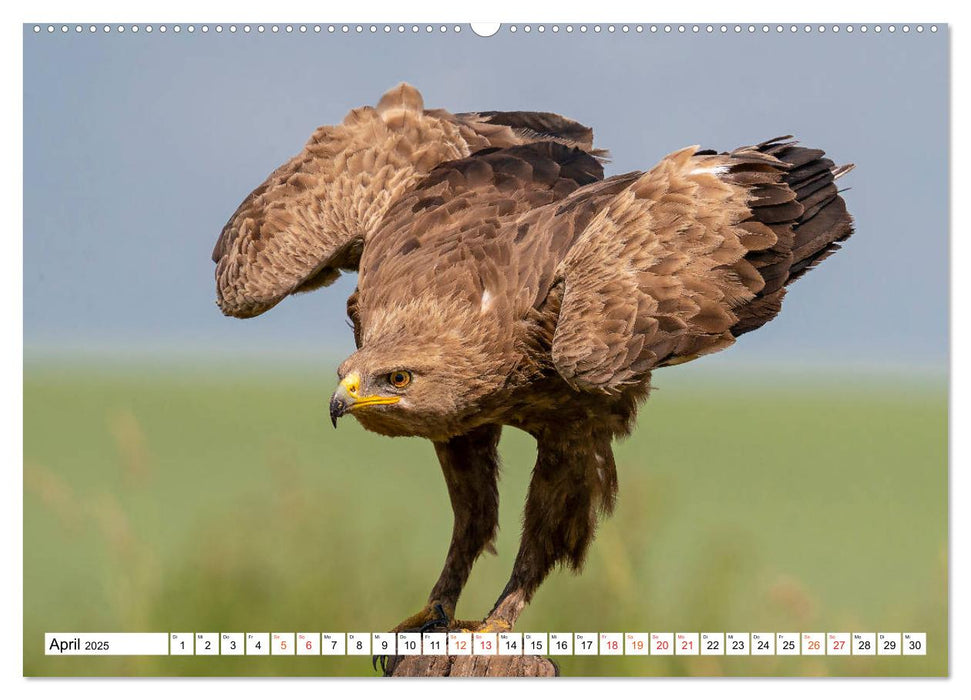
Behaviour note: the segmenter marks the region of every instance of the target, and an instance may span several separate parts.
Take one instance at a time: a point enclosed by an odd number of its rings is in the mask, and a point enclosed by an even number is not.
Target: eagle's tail
[[[853,168],[853,164],[837,166],[820,150],[801,147],[786,136],[733,152],[742,161],[749,161],[757,153],[777,159],[785,169],[781,183],[770,186],[758,183],[759,168],[731,167],[729,178],[752,187],[753,197],[749,205],[752,212],[752,219],[770,227],[777,236],[777,243],[768,249],[749,253],[746,257],[754,266],[765,281],[765,285],[751,302],[733,310],[739,320],[730,330],[735,337],[760,327],[778,314],[787,286],[834,252],[853,232],[852,220],[835,181]]]

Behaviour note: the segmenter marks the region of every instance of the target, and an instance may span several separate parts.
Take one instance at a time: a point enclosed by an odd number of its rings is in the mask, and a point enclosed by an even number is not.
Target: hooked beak
[[[332,423],[336,429],[338,418],[358,408],[376,405],[385,405],[397,403],[401,397],[376,395],[364,396],[359,395],[360,383],[360,377],[356,372],[352,372],[343,378],[330,401],[329,408]]]
[[[348,405],[346,401],[335,392],[330,401],[329,408],[330,418],[335,429],[337,426],[337,420],[347,412]]]

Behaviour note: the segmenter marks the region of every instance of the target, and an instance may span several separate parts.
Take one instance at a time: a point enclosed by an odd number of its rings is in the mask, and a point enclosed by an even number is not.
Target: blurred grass
[[[112,371],[33,363],[24,368],[24,671],[25,675],[375,675],[363,657],[44,657],[44,631],[381,631],[419,609],[440,570],[452,523],[446,492],[431,446],[426,441],[381,438],[347,420],[334,432],[325,418],[333,372],[245,372],[129,366]],[[810,381],[791,374],[756,383],[746,374],[713,381],[702,375],[658,373],[634,437],[616,447],[621,489],[616,515],[602,525],[582,576],[554,572],[523,616],[517,629],[543,631],[926,631],[927,657],[559,657],[563,675],[943,675],[947,673],[947,389],[943,379],[901,381],[897,376],[846,376]],[[482,617],[506,581],[518,541],[519,515],[534,455],[531,438],[507,429],[500,448],[504,459],[499,556],[480,559],[458,609],[459,618]]]

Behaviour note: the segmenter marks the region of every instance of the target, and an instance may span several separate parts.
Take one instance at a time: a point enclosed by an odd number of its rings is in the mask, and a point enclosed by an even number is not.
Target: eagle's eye
[[[407,387],[411,383],[412,376],[410,372],[406,370],[397,370],[390,373],[387,378],[389,383],[394,387],[400,389]]]

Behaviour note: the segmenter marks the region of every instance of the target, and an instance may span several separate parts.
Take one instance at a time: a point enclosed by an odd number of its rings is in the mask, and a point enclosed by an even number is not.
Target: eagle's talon
[[[453,621],[449,613],[442,603],[436,601],[428,604],[422,610],[406,619],[390,631],[394,633],[423,633],[438,629],[442,631],[451,630]],[[395,655],[372,655],[372,667],[376,672],[378,663],[380,663],[382,674],[387,676],[389,660]]]
[[[377,664],[380,663],[382,676],[388,676],[388,664],[391,657],[390,655],[374,655],[372,658],[372,668],[377,672]]]
[[[441,604],[437,603],[433,605],[433,610],[438,614],[437,618],[429,620],[422,625],[418,631],[422,633],[441,627],[447,630],[452,618],[450,618],[447,614]]]
[[[457,620],[453,621],[453,626],[449,628],[449,631],[464,633],[496,633],[512,631],[513,625],[503,620],[496,618],[487,618],[484,620],[473,621],[467,620]]]
[[[449,629],[452,624],[452,616],[442,603],[435,601],[426,605],[422,610],[406,619],[392,629],[393,633],[412,632],[423,633],[438,628]]]
[[[512,631],[513,627],[509,622],[498,618],[486,618],[475,632],[483,633],[499,633]]]

